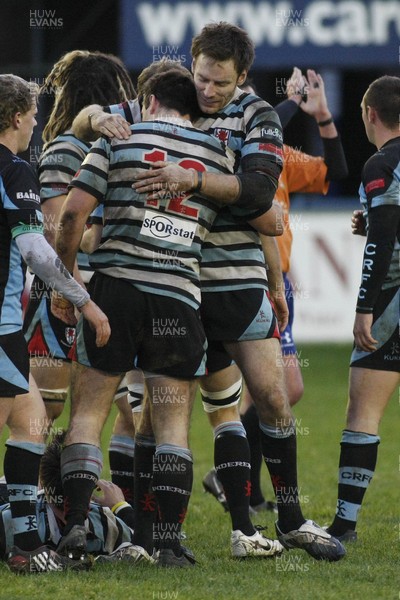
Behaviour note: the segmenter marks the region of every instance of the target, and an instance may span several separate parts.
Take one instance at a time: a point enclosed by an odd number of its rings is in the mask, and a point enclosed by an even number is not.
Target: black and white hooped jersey
[[[40,205],[39,184],[34,170],[28,163],[12,153],[6,146],[0,144],[0,335],[14,333],[22,328],[22,314],[21,297],[25,281],[25,267],[15,239],[19,235],[30,232],[43,233],[42,215]]]
[[[266,266],[259,236],[255,229],[246,222],[259,216],[265,211],[250,211],[232,205],[221,209],[203,246],[201,268],[201,287],[204,292],[228,291],[232,289],[267,288]],[[282,130],[278,115],[269,104],[255,95],[246,93],[238,88],[230,102],[218,113],[202,117],[196,121],[195,126],[212,134],[235,153],[235,172],[241,172],[241,161],[244,157],[261,156],[268,160],[272,165],[281,168],[283,164],[283,141]],[[129,122],[137,122],[140,118],[140,107],[137,99],[108,107],[109,112],[123,116]]]
[[[171,186],[162,200],[148,200],[145,194],[139,194],[132,187],[136,174],[150,168],[153,163],[160,160],[174,162],[185,168],[213,173],[232,174],[235,156],[214,136],[193,127],[189,121],[173,118],[142,122],[131,126],[132,135],[128,140],[100,139],[93,146],[72,184],[95,196],[100,203],[104,203],[104,227],[100,247],[90,256],[90,263],[94,269],[114,277],[126,279],[143,291],[174,297],[195,307],[200,305],[200,289],[199,266],[202,244],[211,227],[219,208],[218,204],[199,195],[177,192]]]
[[[262,288],[267,289],[266,266],[259,236],[255,229],[249,225],[247,221],[259,216],[265,211],[249,211],[235,206],[231,206],[220,211],[203,248],[201,267],[201,285],[204,292],[228,291],[234,289]],[[196,126],[212,134],[222,141],[235,153],[236,161],[235,172],[242,172],[241,164],[244,158],[254,156],[261,156],[280,169],[283,163],[282,131],[279,119],[275,111],[267,102],[252,94],[244,93],[238,88],[230,103],[220,112],[196,121]]]
[[[85,525],[87,532],[87,551],[95,555],[100,554],[110,554],[122,544],[132,542],[132,531],[124,521],[113,514],[110,509],[91,502]],[[43,543],[55,548],[61,539],[63,526],[57,518],[51,506],[46,501],[44,495],[39,493],[36,509],[36,516],[39,536]],[[0,509],[0,558],[4,560],[14,543],[11,511],[9,504],[4,504]]]
[[[51,142],[47,144],[44,151],[41,155],[39,161],[38,170],[40,185],[41,202],[43,203],[47,200],[53,198],[66,195],[68,192],[68,187],[90,149],[91,144],[79,139],[71,131],[67,131],[63,134],[59,135]],[[88,256],[84,253],[79,251],[77,255],[77,260],[80,272],[84,281],[88,282],[93,272],[89,264]],[[50,218],[46,217],[46,227],[57,227],[57,225],[52,223]]]

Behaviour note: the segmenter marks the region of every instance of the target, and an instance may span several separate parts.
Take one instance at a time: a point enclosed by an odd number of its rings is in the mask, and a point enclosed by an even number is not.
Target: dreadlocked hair
[[[70,128],[75,117],[83,108],[91,104],[110,105],[136,98],[136,93],[128,73],[121,60],[112,54],[76,50],[67,53],[56,63],[46,79],[41,89],[42,93],[55,93],[55,102],[48,121],[43,132],[43,139],[45,143],[51,142],[54,138]]]

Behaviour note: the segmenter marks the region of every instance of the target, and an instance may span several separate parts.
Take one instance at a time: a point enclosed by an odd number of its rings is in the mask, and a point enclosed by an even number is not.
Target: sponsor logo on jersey
[[[382,178],[371,181],[365,187],[365,191],[367,194],[372,191],[376,189],[384,188],[385,186],[385,182],[383,178]]]
[[[162,214],[147,210],[145,214],[140,234],[158,240],[163,240],[169,243],[181,244],[187,246],[191,246],[193,242],[198,223],[184,220],[166,214]]]
[[[259,150],[275,154],[283,159],[283,150],[272,143],[259,143]]]
[[[220,128],[216,128],[214,129],[213,130],[213,135],[219,139],[219,140],[225,144],[228,144],[231,135],[231,131],[227,129]]]
[[[281,141],[282,142],[283,142],[283,138],[282,133],[279,128],[261,128],[261,136],[264,137],[275,137]]]
[[[40,204],[40,195],[36,194],[33,190],[29,189],[29,191],[21,192],[17,192],[15,197],[19,200],[23,199],[24,200],[28,200],[33,201],[39,204]]]

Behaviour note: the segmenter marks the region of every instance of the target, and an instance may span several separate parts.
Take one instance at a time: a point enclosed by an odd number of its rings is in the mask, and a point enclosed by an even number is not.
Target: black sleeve
[[[275,110],[277,113],[281,122],[282,128],[286,127],[293,117],[297,112],[299,106],[294,100],[287,99],[279,103],[276,107],[275,105]]]
[[[341,141],[340,136],[333,138],[321,138],[324,146],[324,161],[327,167],[326,181],[335,181],[343,179],[348,176],[348,168],[346,159]]]
[[[130,506],[125,506],[119,510],[117,515],[116,516],[122,520],[129,528],[134,529],[134,509]]]
[[[378,296],[380,292],[389,268],[393,252],[396,237],[400,222],[400,206],[392,205],[383,205],[370,209],[368,216],[369,225],[366,245],[364,251],[362,274],[362,281],[360,286],[356,310],[359,313],[372,313]]]

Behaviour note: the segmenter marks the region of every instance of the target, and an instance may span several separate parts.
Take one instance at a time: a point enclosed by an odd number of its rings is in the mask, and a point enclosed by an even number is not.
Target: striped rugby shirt
[[[89,510],[85,524],[88,533],[87,540],[87,552],[94,554],[110,554],[123,543],[132,543],[132,531],[122,519],[112,513],[109,508],[90,502]],[[39,536],[44,544],[48,544],[52,547],[56,547],[61,538],[63,526],[57,519],[51,507],[47,502],[43,494],[39,493],[36,509],[36,516]],[[14,544],[12,518],[9,503],[0,506],[0,558],[5,559]]]
[[[42,205],[48,199],[68,194],[68,187],[80,167],[82,162],[90,149],[91,144],[83,141],[78,138],[70,131],[66,131],[65,133],[56,137],[53,141],[46,145],[45,149],[39,159],[38,172],[41,189],[40,191]],[[89,264],[88,255],[82,252],[78,252],[77,256],[77,260],[83,281],[88,282],[93,272]],[[53,226],[50,222],[49,227]]]
[[[201,267],[201,292],[212,292],[254,288],[268,289],[265,261],[258,232],[246,222],[261,215],[266,211],[251,211],[235,206],[229,206],[222,209],[215,220],[210,233],[203,245]],[[209,116],[205,116],[196,121],[195,126],[214,135],[235,153],[235,172],[241,172],[240,162],[243,157],[260,156],[266,157],[269,161],[282,167],[283,163],[283,141],[282,130],[278,115],[269,104],[255,95],[246,93],[237,88],[231,101],[222,111]],[[117,105],[113,105],[105,109],[114,114],[119,114],[132,123],[140,117],[137,99]]]
[[[102,138],[95,143],[82,165],[80,172],[71,184],[95,196],[99,202],[104,204],[104,226],[100,247],[90,256],[90,263],[94,269],[110,276],[126,280],[142,291],[175,297],[197,308],[200,303],[199,263],[201,256],[201,246],[216,216],[219,205],[200,196],[167,191],[167,197],[156,201],[147,200],[146,195],[137,193],[132,187],[136,174],[151,167],[151,163],[160,160],[175,162],[184,167],[216,173],[229,174],[233,172],[235,156],[214,136],[194,128],[189,121],[178,119],[157,119],[131,125],[132,135],[128,141]]]
[[[203,247],[201,267],[201,284],[203,292],[213,292],[255,288],[267,289],[267,282],[265,261],[258,232],[246,222],[262,214],[264,210],[250,212],[239,207],[231,206],[221,210]],[[196,122],[196,126],[211,133],[222,141],[235,153],[237,172],[241,172],[241,161],[244,157],[261,156],[282,167],[282,132],[279,119],[275,111],[268,103],[256,96],[237,89],[231,101],[221,112],[202,118]]]

